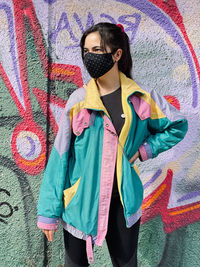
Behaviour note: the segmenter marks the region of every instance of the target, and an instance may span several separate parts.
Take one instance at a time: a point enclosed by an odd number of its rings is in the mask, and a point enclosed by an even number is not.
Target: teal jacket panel
[[[182,140],[187,132],[187,120],[162,97],[153,91],[149,93],[140,88],[135,82],[120,73],[122,96],[122,106],[125,116],[125,122],[119,137],[117,136],[109,115],[102,102],[94,79],[91,80],[86,89],[82,88],[75,91],[70,97],[65,108],[54,144],[46,169],[40,192],[38,207],[38,227],[44,229],[56,229],[58,225],[58,218],[62,218],[63,221],[74,235],[78,232],[88,235],[97,236],[100,241],[98,230],[100,222],[105,222],[109,211],[105,209],[105,214],[101,213],[103,200],[110,202],[112,188],[110,186],[116,168],[118,188],[120,197],[124,210],[127,227],[131,226],[139,217],[143,198],[143,187],[135,164],[128,163],[130,159],[139,149],[141,161],[155,157],[160,153],[169,149]],[[108,178],[108,190],[104,197],[105,188],[101,188],[103,183],[105,186],[105,174]],[[109,153],[111,160],[105,160]],[[112,145],[117,141],[117,147]],[[85,235],[80,234],[81,238]]]

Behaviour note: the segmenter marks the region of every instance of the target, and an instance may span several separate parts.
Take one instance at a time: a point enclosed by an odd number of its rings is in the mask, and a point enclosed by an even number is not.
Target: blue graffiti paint
[[[122,24],[124,24],[128,26],[125,30],[127,33],[127,31],[131,31],[132,33],[130,39],[130,43],[132,44],[138,28],[141,20],[141,15],[137,13],[135,13],[131,15],[124,15],[119,17],[118,21]],[[126,20],[129,18],[135,18],[135,23],[131,23],[133,22]]]
[[[53,4],[58,0],[45,0],[43,1],[49,4]]]
[[[106,21],[101,19],[105,19],[112,23],[116,24],[119,22],[125,26],[129,26],[125,28],[125,32],[130,32],[130,44],[132,44],[141,20],[141,15],[137,13],[132,14],[128,15],[123,15],[119,17],[117,21],[111,16],[107,14],[104,13],[100,14],[101,21]],[[79,45],[79,40],[78,40],[73,32],[69,22],[67,13],[63,12],[57,26],[56,30],[50,34],[50,39],[52,43],[55,43],[57,38],[59,34],[62,30],[67,30],[69,34],[71,39],[74,43],[73,45],[67,46],[66,45],[65,49],[78,47]],[[94,25],[95,24],[93,16],[89,11],[87,18],[87,22],[85,27],[84,27],[80,17],[79,17],[77,13],[74,13],[73,16],[82,34],[83,33],[89,28],[89,27]],[[128,19],[131,19],[135,18],[135,23]]]
[[[192,105],[194,108],[197,107],[198,101],[198,93],[197,82],[194,65],[189,51],[183,39],[174,25],[168,17],[158,8],[147,0],[142,0],[138,1],[134,0],[116,0],[116,2],[118,2],[126,4],[134,8],[136,8],[148,16],[159,25],[166,31],[166,33],[170,35],[174,41],[174,42],[178,44],[182,50],[187,60],[190,71],[192,83],[193,97],[193,101]]]
[[[109,22],[114,23],[112,24],[117,24],[116,20],[112,17],[110,15],[103,13],[99,16],[102,18],[105,18],[109,20]]]
[[[178,202],[179,202],[190,199],[194,198],[198,196],[200,196],[200,191],[195,191],[197,192],[192,192],[186,195],[185,195],[179,199],[178,198]]]
[[[89,11],[88,15],[86,27],[84,30],[84,28],[80,18],[79,17],[77,13],[74,13],[73,17],[74,17],[82,33],[84,33],[89,27],[94,25],[94,20],[92,15]]]
[[[66,29],[69,33],[72,40],[76,43],[78,42],[78,40],[73,33],[69,22],[67,14],[64,12],[63,12],[60,19],[56,30],[50,34],[50,38],[53,44],[54,42],[55,44],[58,35],[60,31],[64,30]]]
[[[15,41],[14,28],[14,24],[12,11],[10,7],[7,4],[3,3],[1,4],[0,5],[0,9],[4,10],[7,16],[9,32],[10,46],[11,44],[10,48],[12,60],[14,71],[16,78],[17,84],[19,89],[19,93],[20,99],[23,103],[23,98],[22,87],[20,82],[19,73],[17,65],[17,61],[15,49]]]

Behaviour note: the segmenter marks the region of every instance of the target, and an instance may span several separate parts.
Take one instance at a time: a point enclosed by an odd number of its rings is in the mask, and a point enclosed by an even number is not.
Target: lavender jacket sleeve
[[[140,159],[143,161],[147,160],[147,159],[156,157],[158,154],[171,148],[183,139],[188,129],[188,124],[186,118],[173,106],[163,97],[161,97],[157,92],[153,91],[151,93],[151,116],[148,120],[148,129],[150,134],[144,142],[139,149],[140,155]]]

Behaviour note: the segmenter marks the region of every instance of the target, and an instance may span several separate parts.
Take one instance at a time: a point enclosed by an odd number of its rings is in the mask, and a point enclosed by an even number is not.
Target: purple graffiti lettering
[[[19,94],[22,99],[23,94],[22,91],[21,83],[20,82],[18,70],[17,66],[17,62],[15,52],[15,42],[14,29],[14,25],[12,11],[10,7],[7,4],[3,3],[4,4],[0,4],[0,9],[4,10],[7,16],[8,21],[9,35],[11,46],[11,55],[14,68],[14,72],[16,77],[17,84],[19,89]]]
[[[128,26],[125,30],[127,33],[127,31],[131,31],[132,33],[130,40],[131,45],[132,44],[138,28],[141,20],[141,15],[137,13],[135,13],[131,15],[126,15],[120,16],[118,20],[119,22]],[[125,20],[128,18],[135,18],[135,23],[133,23],[130,21]]]
[[[58,36],[59,32],[65,29],[67,29],[69,33],[71,38],[74,42],[75,43],[74,45],[66,46],[65,49],[78,47],[79,46],[79,42],[78,40],[73,33],[71,28],[69,22],[67,15],[65,12],[63,12],[60,19],[56,30],[50,34],[50,38],[53,44],[54,43],[55,43]],[[129,15],[120,16],[118,20],[119,22],[124,24],[128,26],[125,30],[130,32],[131,30],[132,34],[130,39],[131,45],[133,41],[139,25],[141,18],[140,14],[134,13],[135,14]],[[94,19],[91,13],[89,12],[88,14],[86,26],[84,27],[82,22],[78,14],[75,12],[73,16],[75,20],[78,25],[81,32],[84,33],[87,29],[95,24]],[[117,21],[111,16],[107,14],[103,13],[99,15],[102,18],[106,18],[110,22],[116,24],[117,24]],[[134,23],[126,19],[134,17],[135,19],[135,23]],[[65,22],[64,26],[62,26],[63,21]]]
[[[67,15],[65,12],[63,12],[59,21],[58,26],[56,30],[50,34],[50,38],[53,44],[54,42],[55,44],[58,35],[60,31],[64,30],[65,29],[69,32],[71,39],[76,43],[78,43],[78,39],[75,37],[73,33],[70,25],[69,22]],[[62,25],[64,21],[64,26],[62,26]]]
[[[74,13],[73,17],[74,17],[82,33],[84,33],[89,27],[94,25],[94,20],[92,15],[89,11],[88,15],[86,27],[84,30],[83,25],[77,13]]]
[[[58,0],[45,0],[43,1],[49,4],[52,4],[56,2]]]
[[[188,194],[184,196],[179,199],[178,198],[178,202],[179,202],[190,199],[195,197],[200,196],[200,191],[195,191],[197,192],[193,192]]]
[[[109,20],[111,23],[116,24],[117,24],[116,20],[112,17],[111,16],[104,13],[103,12],[100,16],[101,18],[105,18]]]
[[[142,12],[148,16],[164,29],[180,47],[182,50],[184,55],[185,55],[190,71],[192,83],[193,96],[193,100],[192,105],[194,108],[197,107],[198,101],[198,91],[196,78],[194,64],[193,66],[193,61],[191,57],[188,49],[184,41],[179,33],[173,24],[166,15],[165,15],[161,12],[159,8],[158,8],[147,0],[139,0],[141,1],[133,0],[116,0],[116,2],[121,2],[138,9]]]
[[[162,171],[163,170],[159,169],[148,182],[144,184],[143,188],[145,189],[149,186],[161,175]]]
[[[30,142],[31,148],[30,152],[25,156],[29,157],[31,156],[35,153],[35,149],[36,147],[34,141],[31,137],[27,136],[28,141]]]

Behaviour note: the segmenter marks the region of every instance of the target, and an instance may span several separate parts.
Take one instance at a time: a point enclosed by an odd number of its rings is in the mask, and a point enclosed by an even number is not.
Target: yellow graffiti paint
[[[184,213],[194,210],[200,208],[200,204],[187,208],[183,209],[178,211],[170,212],[170,215],[173,216]]]
[[[38,165],[44,160],[45,156],[44,152],[37,160],[31,161],[27,161],[23,159],[20,160],[23,165],[28,166],[34,166]]]
[[[160,188],[154,195],[151,199],[144,204],[143,203],[142,208],[143,210],[147,208],[151,205],[152,205],[152,204],[162,193],[166,188],[168,186],[165,184],[163,184]]]

